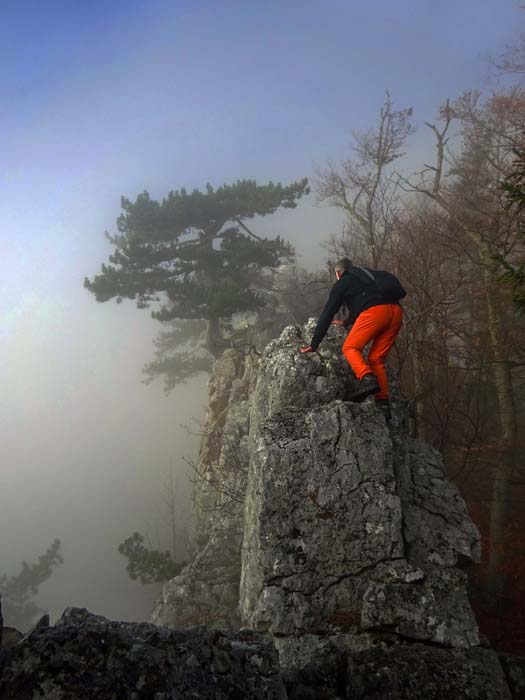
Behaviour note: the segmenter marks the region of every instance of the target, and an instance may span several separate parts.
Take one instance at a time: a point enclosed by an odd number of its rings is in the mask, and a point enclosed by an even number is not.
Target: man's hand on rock
[[[331,321],[331,325],[343,327],[344,325],[344,321],[338,319]]]
[[[304,354],[305,353],[309,353],[315,351],[313,350],[315,349],[310,346],[300,347],[300,352]]]

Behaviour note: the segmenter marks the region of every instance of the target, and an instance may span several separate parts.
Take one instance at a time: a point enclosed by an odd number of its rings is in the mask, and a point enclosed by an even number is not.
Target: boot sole
[[[378,393],[380,391],[380,386],[374,387],[355,393],[348,399],[353,402],[360,403],[364,401],[368,396]]]

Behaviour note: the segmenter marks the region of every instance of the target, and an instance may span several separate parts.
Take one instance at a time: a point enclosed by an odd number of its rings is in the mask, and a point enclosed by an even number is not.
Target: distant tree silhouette
[[[0,576],[0,590],[3,614],[6,622],[20,631],[27,632],[34,622],[36,617],[44,611],[37,606],[34,599],[38,592],[38,587],[51,576],[54,568],[64,561],[59,553],[60,539],[55,539],[53,544],[49,546],[45,553],[39,557],[37,562],[30,565],[23,561],[21,565],[21,570],[18,574],[9,576],[4,574]]]

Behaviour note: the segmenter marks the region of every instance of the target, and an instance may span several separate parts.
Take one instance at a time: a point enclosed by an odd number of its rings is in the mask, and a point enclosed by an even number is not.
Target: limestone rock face
[[[193,509],[195,524],[193,536],[193,559],[178,576],[165,585],[153,611],[152,622],[161,625],[185,626],[205,624],[217,627],[238,628],[241,623],[238,610],[240,570],[240,556],[243,533],[244,503],[249,456],[248,448],[249,402],[257,356],[243,354],[228,349],[215,364],[209,387],[209,407],[196,472]]]
[[[298,414],[289,409],[269,419],[258,430],[258,437],[251,461],[246,507],[241,588],[242,616],[248,625],[279,635],[301,634],[305,632],[327,633],[340,620],[357,623],[369,573],[382,562],[400,559],[403,555],[400,500],[395,491],[395,479],[391,450],[386,454],[387,430],[373,406],[359,407],[338,401]]]
[[[245,624],[280,637],[312,633],[323,635],[346,631],[389,630],[409,638],[465,648],[479,643],[477,627],[466,594],[466,576],[454,566],[460,561],[477,561],[480,553],[479,535],[456,488],[447,480],[440,457],[434,450],[389,427],[371,399],[359,405],[341,400],[348,388],[348,371],[330,339],[324,352],[303,356],[296,351],[309,335],[309,329],[289,327],[264,352],[251,405],[250,434],[250,460],[246,497],[239,609]]]
[[[31,700],[38,697],[53,700],[112,700],[116,698],[164,700],[171,698],[221,700],[233,698],[284,700],[286,696],[275,650],[270,640],[251,631],[223,632],[197,627],[187,630],[174,630],[145,623],[128,623],[111,621],[78,608],[68,608],[53,627],[38,627],[14,647],[0,651],[0,700]]]
[[[318,352],[301,355],[298,347],[309,344],[314,321],[304,327],[290,326],[257,357],[244,358],[230,350],[217,364],[210,386],[210,410],[199,462],[200,479],[195,498],[196,530],[194,559],[188,567],[164,588],[152,619],[159,624],[186,625],[204,622],[210,626],[250,627],[273,638],[289,700],[400,698],[506,700],[511,697],[496,652],[479,647],[478,629],[467,596],[465,566],[480,559],[480,538],[457,488],[447,479],[440,455],[434,449],[407,436],[404,404],[394,377],[391,382],[392,422],[387,424],[371,398],[359,405],[345,400],[356,381],[341,354],[342,332],[332,327]]]

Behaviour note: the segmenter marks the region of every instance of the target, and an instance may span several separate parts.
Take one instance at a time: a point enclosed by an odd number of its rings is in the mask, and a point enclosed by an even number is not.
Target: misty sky
[[[417,132],[410,142],[411,153],[432,153],[422,122],[433,118],[440,103],[468,88],[490,89],[488,54],[498,55],[524,25],[519,3],[507,0],[251,0],[103,0],[2,0],[0,32],[0,384],[3,396],[0,411],[0,572],[14,572],[22,559],[32,560],[59,536],[65,561],[38,599],[56,618],[68,604],[80,605],[113,618],[140,619],[149,614],[148,594],[127,579],[117,545],[134,530],[155,532],[170,457],[181,473],[187,470],[180,458],[195,453],[196,442],[182,426],[193,417],[202,418],[206,384],[200,380],[165,398],[160,383],[144,386],[140,369],[149,361],[159,324],[132,304],[98,303],[82,286],[84,276],[93,277],[112,250],[102,233],[113,230],[122,194],[132,198],[145,189],[160,199],[171,189],[215,186],[241,178],[287,182],[314,174],[315,166],[347,156],[351,131],[372,125],[387,89],[398,107],[414,106]],[[253,224],[259,232],[284,235],[296,245],[304,266],[321,265],[325,254],[318,244],[340,228],[339,215],[308,198],[299,208]]]

